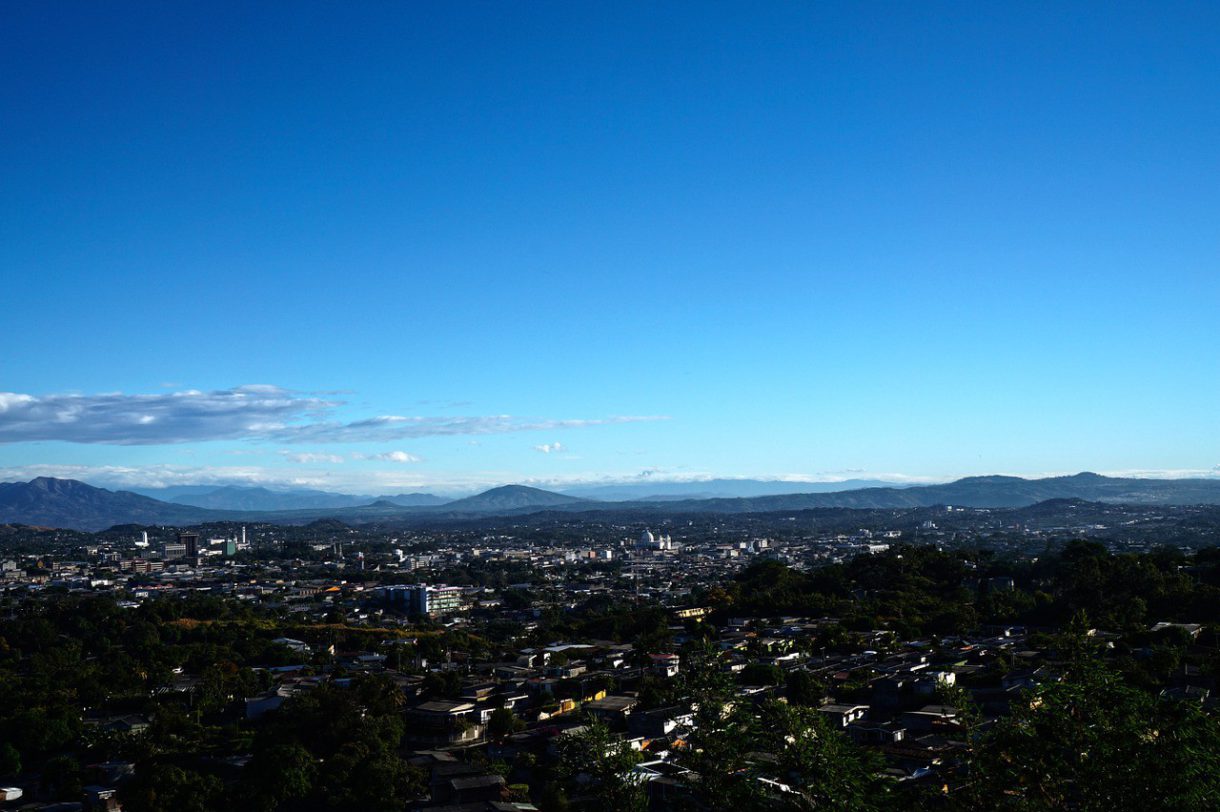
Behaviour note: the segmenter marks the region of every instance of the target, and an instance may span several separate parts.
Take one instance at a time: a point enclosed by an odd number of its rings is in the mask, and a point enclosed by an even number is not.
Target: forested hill
[[[201,508],[169,503],[126,491],[112,491],[94,487],[79,481],[40,477],[25,483],[0,483],[0,522],[96,531],[121,523],[142,524],[190,525],[223,519],[225,514]]]

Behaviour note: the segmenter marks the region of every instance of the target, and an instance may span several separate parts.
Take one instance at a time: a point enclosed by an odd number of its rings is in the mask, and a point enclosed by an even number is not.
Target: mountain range
[[[902,487],[876,487],[830,493],[808,493],[729,499],[692,500],[666,503],[666,510],[673,511],[748,513],[824,508],[892,509],[947,505],[975,508],[1019,508],[1054,499],[1071,499],[1118,504],[1149,505],[1220,504],[1220,479],[1148,479],[1107,477],[1085,471],[1077,475],[1031,479],[1008,476],[985,476],[969,477],[942,484]]]
[[[133,489],[134,493],[171,503],[218,510],[239,511],[276,511],[355,507],[381,501],[387,501],[400,506],[411,507],[443,504],[451,500],[433,494],[417,493],[376,496],[355,495],[307,489],[269,489],[264,487],[227,485],[221,486],[203,486],[192,485]]]
[[[120,523],[141,524],[191,524],[223,518],[224,514],[193,507],[169,503],[127,491],[111,491],[94,487],[80,481],[40,477],[24,483],[0,483],[0,522],[89,530],[100,530]]]
[[[901,484],[886,481],[853,479],[829,482],[810,482],[779,480],[730,479],[716,479],[674,482],[661,481],[614,484],[591,484],[565,487],[559,492],[570,496],[607,501],[664,501],[684,499],[734,498],[794,494],[834,492],[879,487],[906,487]]]
[[[1083,472],[1077,475],[1036,479],[1002,476],[970,477],[943,484],[915,486],[875,486],[836,491],[761,494],[754,496],[700,498],[655,490],[650,497],[625,500],[600,500],[519,485],[507,485],[452,501],[432,494],[404,494],[394,497],[355,497],[318,491],[276,492],[260,488],[215,487],[200,489],[181,487],[164,493],[178,501],[157,499],[145,494],[102,489],[77,481],[42,477],[26,482],[0,483],[0,522],[97,531],[117,524],[186,525],[225,520],[298,524],[329,518],[358,523],[431,518],[435,519],[524,514],[541,511],[634,511],[644,513],[745,513],[827,508],[889,509],[949,505],[977,508],[1017,508],[1057,498],[1133,505],[1220,504],[1220,479],[1152,479],[1114,478]]]

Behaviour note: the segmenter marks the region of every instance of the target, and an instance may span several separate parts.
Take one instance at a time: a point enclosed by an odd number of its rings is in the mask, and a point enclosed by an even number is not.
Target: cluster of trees
[[[275,659],[283,653],[267,633],[253,633],[242,621],[252,621],[247,608],[235,603],[193,596],[183,601],[155,601],[137,609],[121,609],[112,599],[66,597],[9,607],[9,616],[0,626],[0,705],[0,761],[35,766],[54,756],[76,751],[101,759],[119,754],[121,742],[85,726],[84,708],[112,707],[116,713],[146,713],[153,718],[153,738],[164,730],[171,710],[152,696],[156,690],[173,682],[175,668],[192,671],[203,678],[193,697],[191,711],[196,717],[218,710],[234,693],[256,693],[266,682],[266,677],[255,673],[247,665]],[[188,616],[234,621],[193,625],[174,622]]]
[[[580,639],[599,639],[634,643],[641,648],[658,652],[669,647],[672,634],[670,629],[671,613],[663,607],[652,603],[634,604],[602,593],[589,598],[570,612],[544,617],[545,625],[542,635],[560,633],[560,637]]]
[[[955,809],[1048,810],[1202,812],[1220,807],[1220,722],[1196,703],[1161,698],[1128,684],[1120,674],[1093,658],[1082,658],[1070,668],[1063,681],[1040,685],[989,731],[980,732],[965,760],[961,776],[964,786],[953,797]]]
[[[96,780],[82,765],[119,759],[137,762],[137,778],[123,787],[124,807],[142,812],[223,808],[227,805],[253,809],[306,808],[299,798],[320,796],[323,809],[401,808],[416,793],[418,779],[395,752],[401,737],[400,690],[390,682],[355,680],[351,689],[323,688],[287,702],[288,710],[254,735],[237,723],[234,704],[271,686],[271,676],[259,667],[299,662],[301,656],[272,641],[285,630],[284,620],[240,602],[201,595],[149,601],[138,607],[121,608],[111,597],[45,596],[36,601],[10,602],[2,608],[6,616],[0,626],[0,781],[38,771],[46,797],[78,801],[82,785]],[[233,797],[215,771],[199,767],[202,763],[249,751],[255,753],[247,779]],[[106,719],[133,714],[150,722],[147,730],[134,736],[109,729]],[[194,675],[188,691],[165,690],[181,676]],[[322,785],[328,793],[310,793]]]
[[[672,806],[681,809],[926,809],[1199,810],[1220,808],[1220,725],[1202,706],[1158,697],[1170,673],[1187,661],[1220,674],[1212,629],[1195,639],[1179,628],[1149,632],[1153,619],[1220,624],[1220,550],[1116,555],[1093,543],[1073,542],[1031,561],[1005,561],[983,552],[950,552],[912,545],[805,573],[773,563],[758,564],[699,596],[724,615],[834,615],[842,624],[824,629],[813,644],[827,650],[858,650],[857,632],[890,628],[896,640],[965,633],[991,622],[1044,627],[1040,648],[1053,652],[1064,679],[1045,683],[1013,706],[1011,714],[985,725],[962,690],[944,699],[962,712],[960,759],[944,766],[934,787],[888,781],[874,752],[857,746],[816,712],[828,688],[810,673],[754,663],[735,679],[724,672],[713,625],[689,624],[682,673],[675,681],[646,676],[636,687],[645,705],[692,707],[697,725],[675,760],[689,771],[674,784]],[[389,679],[363,676],[300,693],[256,728],[240,725],[226,707],[271,685],[266,672],[253,668],[300,659],[271,640],[293,628],[287,620],[235,601],[197,595],[121,608],[111,599],[64,595],[0,607],[0,780],[37,768],[46,796],[74,801],[90,778],[81,765],[118,758],[136,761],[137,777],[122,788],[123,807],[142,812],[224,808],[265,812],[288,810],[402,809],[425,790],[424,777],[401,758],[403,693]],[[582,733],[561,737],[557,764],[540,759],[511,767],[546,810],[643,810],[647,788],[632,771],[641,757],[592,720]],[[671,614],[661,606],[625,606],[598,595],[570,612],[547,605],[530,641],[591,637],[634,641],[640,656],[672,646]],[[437,662],[456,652],[492,656],[486,629],[420,633],[410,652]],[[85,722],[84,708],[145,715],[152,723],[146,734],[126,737]],[[427,674],[423,691],[432,698],[455,697],[462,687],[454,671]],[[781,686],[787,702],[742,700],[738,684]],[[493,714],[490,735],[501,739],[522,727],[510,710]],[[190,693],[163,693],[179,668],[200,678]],[[1085,631],[1093,625],[1120,633],[1105,650],[1091,646]],[[244,769],[225,774],[219,763],[236,753],[253,754]],[[512,594],[516,607],[541,604],[540,589]],[[371,630],[328,628],[318,634],[367,636]]]
[[[1220,721],[1199,704],[1161,697],[1130,684],[1121,673],[1105,664],[1078,627],[1062,637],[1058,646],[1070,655],[1061,680],[1044,683],[1015,703],[1011,714],[987,724],[964,690],[946,688],[941,699],[958,707],[960,751],[931,782],[896,783],[884,777],[882,759],[829,726],[815,707],[820,701],[822,686],[796,684],[788,702],[734,700],[728,679],[714,667],[715,654],[695,658],[675,699],[695,706],[696,728],[675,761],[693,772],[679,777],[682,791],[669,794],[669,807],[680,810],[874,810],[887,809],[1034,812],[1044,810],[1202,812],[1220,807]],[[582,733],[565,737],[560,748],[559,791],[545,794],[546,812],[576,808],[590,812],[648,809],[646,786],[631,770],[642,758],[600,724],[592,720]]]
[[[1031,643],[1054,655],[1060,679],[1045,682],[1014,703],[1010,714],[985,724],[966,690],[947,691],[941,700],[958,708],[960,748],[954,761],[942,765],[934,782],[895,783],[879,778],[881,765],[873,755],[826,725],[816,708],[827,694],[826,686],[806,672],[753,663],[737,679],[751,685],[783,685],[787,703],[735,701],[712,648],[687,647],[681,681],[640,685],[640,696],[648,705],[691,704],[696,710],[696,728],[676,761],[693,771],[678,802],[692,809],[820,809],[1189,810],[1220,809],[1220,720],[1202,704],[1160,695],[1171,673],[1186,661],[1201,666],[1204,675],[1220,673],[1215,630],[1220,616],[1220,549],[1204,549],[1190,556],[1167,548],[1147,554],[1113,554],[1094,542],[1071,542],[1032,561],[1005,561],[983,552],[954,552],[910,545],[804,574],[773,562],[751,566],[732,582],[701,595],[724,615],[837,615],[843,622],[817,637],[819,649],[859,650],[854,632],[890,628],[896,640],[967,633],[989,623],[1040,626]],[[582,809],[643,808],[644,786],[629,775],[638,758],[595,725],[566,746],[565,796]],[[1149,632],[1152,620],[1209,623],[1197,640],[1179,627]],[[589,749],[608,754],[599,770],[588,769]],[[1094,626],[1113,631],[1103,647],[1088,632]],[[636,618],[636,633],[648,633],[648,620]],[[607,606],[601,622],[615,613]]]
[[[1072,541],[1035,559],[1004,560],[985,550],[951,551],[929,546],[904,545],[878,555],[862,555],[803,574],[776,562],[756,563],[723,588],[708,589],[704,596],[720,609],[720,615],[775,616],[781,614],[826,615],[840,617],[848,629],[893,628],[900,638],[966,633],[983,624],[1017,624],[1060,628],[1082,609],[1100,627],[1117,631],[1134,631],[1155,620],[1220,623],[1220,548],[1206,548],[1191,556],[1169,548],[1146,554],[1112,554],[1098,542]],[[1012,588],[997,585],[999,580],[1011,578]]]
[[[238,795],[240,807],[258,812],[278,810],[362,810],[398,812],[425,791],[425,776],[398,756],[398,747],[403,735],[402,691],[385,677],[361,676],[345,687],[324,685],[292,698],[256,732],[253,758],[243,773]]]
[[[684,662],[688,666],[670,700],[694,708],[695,730],[676,760],[684,769],[666,803],[675,810],[834,809],[872,810],[881,808],[893,796],[892,785],[881,777],[881,761],[829,726],[823,715],[808,705],[770,700],[757,704],[736,699],[733,682],[719,667],[719,658],[711,647],[692,650]],[[580,733],[565,735],[560,742],[559,791],[544,795],[544,808],[549,812],[571,808],[595,812],[642,812],[648,808],[647,786],[633,770],[643,757],[592,718]]]
[[[425,777],[396,752],[403,733],[401,710],[402,692],[385,678],[359,677],[346,687],[324,685],[291,699],[258,729],[252,740],[241,743],[254,753],[236,783],[222,781],[218,775],[200,765],[197,741],[188,749],[160,749],[146,754],[139,762],[135,779],[121,787],[120,797],[125,809],[141,812],[202,812],[225,808],[262,812],[291,809],[324,812],[344,810],[400,811],[411,801],[424,793]],[[80,797],[79,779],[71,783],[76,761],[62,756],[44,769],[44,784],[49,774],[66,786],[60,797]]]

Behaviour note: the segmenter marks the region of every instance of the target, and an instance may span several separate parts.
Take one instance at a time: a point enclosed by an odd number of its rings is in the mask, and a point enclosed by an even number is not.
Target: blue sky
[[[227,481],[306,484],[354,492],[496,484],[732,476],[945,478],[974,473],[1217,471],[1220,322],[1220,58],[1216,4],[474,3],[92,4],[11,2],[0,7],[0,250],[6,340],[0,374],[0,480],[49,473],[110,485]]]

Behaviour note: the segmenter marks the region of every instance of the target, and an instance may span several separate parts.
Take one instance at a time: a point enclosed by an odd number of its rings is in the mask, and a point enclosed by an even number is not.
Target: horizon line
[[[106,476],[97,477],[62,475],[43,473],[23,478],[0,480],[0,484],[27,484],[38,479],[78,482],[105,490],[133,492],[188,487],[265,489],[274,492],[316,491],[347,496],[377,498],[408,493],[456,493],[473,494],[508,486],[520,486],[551,490],[658,485],[665,486],[719,482],[750,482],[782,484],[787,486],[842,484],[857,482],[879,482],[883,485],[868,485],[844,490],[861,490],[873,487],[922,487],[947,484],[967,479],[1005,477],[1032,481],[1090,475],[1117,479],[1177,480],[1202,479],[1220,479],[1220,465],[1209,469],[1132,469],[1112,471],[1083,470],[1067,472],[1015,473],[1006,472],[972,473],[946,477],[923,477],[901,474],[871,474],[864,472],[850,476],[786,475],[713,475],[628,477],[600,479],[579,478],[568,480],[526,478],[484,481],[418,483],[369,488],[287,479],[218,478],[211,481],[183,480],[168,483],[154,476],[147,482],[110,482]]]

